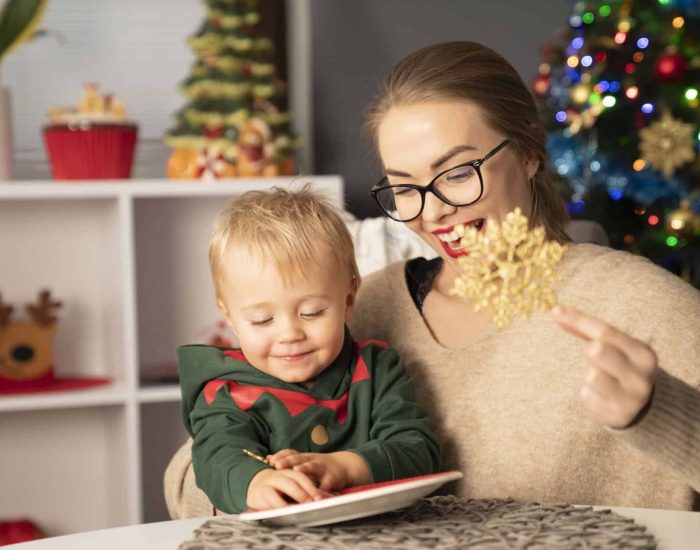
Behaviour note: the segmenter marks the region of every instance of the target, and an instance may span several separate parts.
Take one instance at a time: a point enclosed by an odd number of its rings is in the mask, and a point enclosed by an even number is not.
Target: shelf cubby
[[[17,318],[23,315],[25,303],[35,301],[40,290],[47,287],[62,304],[54,340],[56,377],[109,377],[109,385],[77,390],[0,396],[0,437],[3,442],[3,466],[0,476],[0,518],[30,517],[51,536],[167,519],[162,488],[163,471],[170,457],[186,438],[180,415],[180,393],[176,378],[155,384],[153,369],[174,369],[176,347],[196,340],[198,332],[219,319],[211,285],[207,255],[208,232],[215,215],[229,199],[247,190],[301,186],[308,180],[342,206],[344,184],[339,176],[198,182],[147,180],[84,182],[0,182],[0,292],[3,302],[13,304]]]

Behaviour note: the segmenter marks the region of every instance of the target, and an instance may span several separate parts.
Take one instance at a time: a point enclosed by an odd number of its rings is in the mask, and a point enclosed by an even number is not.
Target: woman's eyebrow
[[[431,170],[435,170],[444,164],[453,157],[459,153],[466,151],[475,151],[476,147],[469,145],[459,145],[454,147],[435,161],[430,166]]]
[[[433,162],[430,166],[430,169],[434,171],[459,153],[467,151],[475,151],[476,147],[469,145],[459,145],[452,148]],[[405,172],[389,168],[386,168],[385,172],[387,175],[391,175],[399,177],[413,177],[410,173]]]

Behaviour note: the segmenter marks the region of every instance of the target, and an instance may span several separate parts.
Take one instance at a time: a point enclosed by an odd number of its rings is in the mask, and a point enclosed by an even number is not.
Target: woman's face
[[[485,121],[478,107],[471,103],[458,101],[447,101],[395,106],[386,113],[378,128],[378,148],[390,184],[413,183],[425,186],[439,173],[459,164],[484,157],[507,138],[493,130]],[[472,224],[483,229],[484,223],[488,218],[500,221],[518,206],[526,216],[530,216],[531,194],[529,180],[536,173],[537,162],[524,163],[515,153],[512,144],[499,151],[482,165],[483,193],[478,202],[462,207],[453,207],[441,201],[433,193],[426,193],[423,211],[418,218],[405,224],[422,238],[450,265],[456,266],[456,258],[469,252],[461,248],[454,227],[463,224]]]

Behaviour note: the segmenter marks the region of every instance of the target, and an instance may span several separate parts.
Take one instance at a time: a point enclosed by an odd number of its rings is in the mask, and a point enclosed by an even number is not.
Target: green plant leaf
[[[6,0],[0,13],[0,62],[14,48],[18,46],[27,39],[31,38],[45,10],[48,0]]]

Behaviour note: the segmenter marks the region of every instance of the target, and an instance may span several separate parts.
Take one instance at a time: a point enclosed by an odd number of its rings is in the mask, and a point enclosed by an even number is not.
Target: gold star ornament
[[[659,120],[640,130],[640,150],[642,159],[648,162],[652,167],[661,171],[665,178],[670,178],[676,169],[695,159],[695,153],[693,147],[693,125],[673,118],[669,112],[665,111]]]
[[[517,208],[508,214],[502,224],[490,219],[481,231],[472,226],[465,227],[461,242],[462,247],[469,251],[468,255],[460,257],[458,261],[461,270],[450,293],[474,301],[475,310],[486,309],[490,311],[493,322],[499,329],[507,327],[518,314],[528,319],[534,310],[548,310],[556,304],[556,295],[551,285],[558,279],[555,268],[562,258],[567,246],[554,241],[546,241],[544,227],[529,228],[528,218]]]

